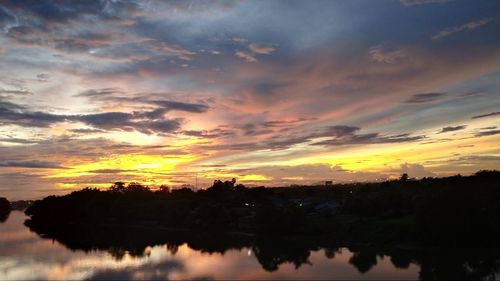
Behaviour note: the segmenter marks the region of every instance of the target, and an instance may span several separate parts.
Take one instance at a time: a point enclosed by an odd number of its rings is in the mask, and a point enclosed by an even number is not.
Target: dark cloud
[[[207,149],[216,150],[227,150],[242,151],[255,150],[264,149],[268,149],[268,147],[264,147],[262,144],[258,144],[254,142],[245,142],[241,143],[220,144],[214,145],[202,145],[199,147],[203,150]]]
[[[189,136],[205,138],[215,138],[228,137],[235,136],[236,133],[233,131],[220,128],[215,128],[217,129],[209,130],[188,130],[182,131],[183,134]]]
[[[263,122],[261,125],[265,127],[272,127],[270,128],[279,127],[286,127],[302,123],[304,122],[317,120],[317,118],[297,118],[299,119],[289,120],[275,120]]]
[[[46,161],[35,160],[25,161],[12,161],[8,160],[6,161],[0,161],[0,167],[13,167],[30,168],[34,168],[55,169],[62,169],[65,168],[61,166],[57,163]]]
[[[333,126],[325,128],[327,129],[315,135],[315,137],[334,137],[331,139],[314,143],[312,145],[334,146],[356,144],[368,144],[387,143],[391,143],[410,142],[420,140],[424,138],[424,136],[411,136],[408,134],[393,135],[385,136],[378,133],[357,134],[355,133],[361,129],[359,127],[347,126]]]
[[[443,133],[455,131],[462,130],[466,128],[468,126],[464,125],[460,125],[458,126],[450,126],[442,128],[440,132],[438,133]]]
[[[233,126],[235,130],[223,130],[219,128],[210,132],[214,133],[218,133],[215,135],[224,136],[232,136],[237,135],[237,130],[239,130],[242,136],[257,136],[269,134],[274,133],[276,129],[280,129],[281,132],[292,129],[294,127],[305,123],[312,120],[318,120],[315,118],[298,118],[291,120],[274,120],[262,122],[246,123],[241,124]]]
[[[133,105],[151,105],[156,107],[156,109],[146,114],[151,114],[148,116],[160,116],[169,111],[181,111],[193,113],[202,113],[206,112],[211,108],[207,105],[202,103],[195,103],[166,100],[152,98],[157,94],[145,93],[139,93],[132,96],[126,96],[126,92],[118,88],[105,88],[103,89],[90,89],[76,95],[74,97],[84,97],[88,98],[92,101],[107,102],[114,102]]]
[[[194,113],[203,113],[209,110],[209,106],[202,104],[189,103],[172,101],[159,100],[149,101],[148,103],[159,106],[165,109],[169,110],[173,110],[189,112]]]
[[[97,128],[106,129],[125,129],[129,127],[133,128],[133,124],[130,120],[134,118],[134,114],[119,112],[108,112],[104,113],[92,114],[87,115],[77,116],[73,117],[77,120]]]
[[[471,117],[473,118],[471,119],[476,119],[480,118],[489,117],[493,116],[500,115],[500,112],[492,112],[488,114],[479,115]]]
[[[96,169],[98,170],[93,170],[87,171],[92,173],[109,174],[114,174],[118,173],[134,171],[132,170],[114,169]]]
[[[381,136],[377,133],[371,133],[369,134],[353,135],[348,137],[332,139],[315,143],[312,145],[335,146],[345,145],[360,144],[369,144],[392,143],[411,142],[421,140],[425,137],[423,136],[409,136],[408,134],[404,134],[395,136]]]
[[[108,96],[117,93],[124,93],[118,88],[104,88],[102,89],[90,89],[82,92],[73,96],[77,97],[97,97]]]
[[[197,165],[191,165],[196,167],[211,168],[220,168],[228,166],[224,164],[199,164]]]
[[[411,136],[408,134],[393,135],[385,136],[378,133],[356,134],[360,127],[340,125],[320,128],[317,132],[301,135],[277,135],[259,142],[248,142],[212,145],[205,145],[199,146],[207,149],[222,150],[264,150],[268,149],[275,150],[279,150],[286,149],[294,145],[307,143],[319,138],[329,138],[331,139],[313,143],[310,145],[335,146],[357,144],[397,143],[404,142],[409,142],[421,140],[426,136]]]
[[[81,122],[97,129],[108,130],[114,130],[131,131],[135,130],[147,134],[160,133],[172,133],[181,128],[181,119],[155,119],[153,120],[143,119],[143,114],[139,113],[140,114],[117,112],[112,112],[84,115],[57,115],[49,113],[13,110],[6,108],[0,104],[0,124],[5,125],[16,125],[26,127],[49,127],[55,123],[66,122]]]
[[[106,132],[104,130],[96,129],[83,128],[81,129],[71,129],[70,131],[77,134],[91,134],[98,133],[102,133]]]
[[[353,133],[361,129],[359,127],[349,126],[339,125],[337,126],[330,126],[325,129],[318,137],[336,137],[340,138],[345,136],[348,135],[352,135]]]
[[[444,93],[419,93],[421,94],[416,94],[411,96],[410,98],[405,101],[405,103],[424,103],[431,102],[437,100],[441,98],[446,94]]]
[[[50,127],[52,124],[67,121],[69,116],[63,115],[58,115],[47,113],[41,112],[23,111],[19,111],[20,107],[15,105],[11,106],[12,104],[0,102],[0,125],[16,125],[26,127]]]
[[[32,144],[40,142],[37,140],[26,139],[18,138],[0,138],[0,142],[14,143],[19,144]]]
[[[500,130],[490,130],[486,131],[483,131],[476,134],[475,136],[480,137],[485,136],[489,136],[493,135],[500,134]]]
[[[153,120],[141,119],[137,120],[136,117],[142,118],[144,114],[136,114],[117,112],[108,112],[104,113],[76,116],[71,119],[82,122],[95,128],[106,130],[114,130],[131,131],[135,130],[145,134],[162,133],[172,133],[179,129],[181,124],[179,119],[157,119]]]
[[[3,100],[1,96],[0,98],[0,113],[12,110],[24,110],[27,109],[23,106]]]
[[[244,136],[255,136],[268,134],[273,132],[273,130],[265,128],[262,129],[258,124],[250,123],[247,123],[235,126],[238,129],[242,131]]]

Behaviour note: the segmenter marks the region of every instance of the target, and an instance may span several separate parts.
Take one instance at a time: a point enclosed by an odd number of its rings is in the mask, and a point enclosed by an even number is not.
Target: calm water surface
[[[272,258],[263,258],[257,247],[252,247],[237,249],[230,249],[220,254],[201,250],[195,250],[185,243],[175,247],[164,245],[158,245],[145,248],[142,253],[131,253],[118,248],[87,251],[75,249],[71,250],[59,242],[51,239],[43,238],[28,229],[23,223],[26,218],[22,212],[13,211],[5,223],[0,224],[0,280],[57,279],[88,280],[107,279],[399,279],[420,279],[421,267],[417,262],[397,262],[394,257],[373,253],[368,255],[345,248],[311,250],[301,257],[292,259],[275,254]],[[485,275],[488,279],[499,279],[498,271],[495,266],[494,271]]]

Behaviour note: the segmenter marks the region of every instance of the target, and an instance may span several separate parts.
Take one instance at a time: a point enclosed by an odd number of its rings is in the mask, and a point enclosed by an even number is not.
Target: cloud
[[[213,138],[230,137],[235,136],[235,132],[231,130],[227,130],[219,128],[215,128],[217,129],[209,130],[188,130],[182,131],[183,134],[189,136],[204,138]]]
[[[382,62],[390,64],[393,64],[398,62],[405,58],[406,56],[403,50],[395,49],[390,49],[380,46],[374,46],[376,47],[371,47],[369,53],[371,57],[371,59],[378,62]]]
[[[425,169],[424,165],[413,163],[405,163],[400,165],[401,173],[406,173],[410,177],[418,178],[429,177],[434,177],[437,175]]]
[[[490,23],[493,21],[493,18],[486,18],[479,20],[475,21],[471,21],[459,26],[450,27],[438,32],[438,33],[431,37],[435,40],[452,35],[456,33],[464,31],[473,30],[480,27]]]
[[[370,133],[366,134],[358,134],[360,135],[353,134],[349,134],[341,137],[337,137],[332,139],[318,142],[314,143],[314,145],[333,146],[347,145],[360,144],[370,144],[393,143],[412,142],[424,139],[426,136],[411,136],[408,134],[393,135],[385,136],[378,133]]]
[[[251,43],[250,45],[249,43],[249,48],[255,53],[259,54],[263,54],[267,55],[270,54],[275,51],[275,48],[269,45],[255,43]]]
[[[475,119],[488,117],[500,115],[500,112],[492,112],[490,113],[481,115],[473,116],[472,119]]]
[[[106,174],[114,174],[133,171],[135,170],[114,169],[96,169],[98,170],[93,170],[87,171],[91,173]]]
[[[401,3],[406,6],[413,6],[418,5],[431,4],[440,3],[440,4],[452,1],[455,1],[453,0],[400,0]]]
[[[149,112],[145,112],[144,116],[150,115],[153,116],[160,116],[169,111],[181,111],[193,113],[202,113],[207,112],[210,108],[208,105],[201,103],[182,102],[178,101],[157,99],[158,94],[150,93],[138,93],[131,96],[119,88],[104,88],[102,89],[90,89],[73,96],[78,97],[83,97],[88,98],[92,101],[96,101],[109,104],[109,102],[114,102],[123,104],[136,105],[140,104],[145,105],[152,105],[156,107],[156,109]]]
[[[419,93],[421,94],[416,94],[411,96],[410,98],[405,101],[405,103],[425,103],[435,101],[441,98],[446,94],[444,93]]]
[[[442,128],[440,132],[438,133],[443,133],[455,131],[462,130],[466,128],[468,126],[464,125],[460,125],[458,126],[450,126]]]
[[[323,163],[319,163],[317,164],[305,164],[293,166],[281,165],[267,165],[256,168],[225,170],[225,171],[239,175],[236,177],[243,177],[247,175],[260,175],[269,180],[264,181],[266,185],[279,186],[294,184],[324,184],[324,182],[332,180],[337,183],[356,181],[356,182],[365,181],[371,181],[379,179],[387,179],[390,175],[383,173],[376,173],[346,170],[339,165],[334,165]],[[256,181],[255,184],[263,184],[262,181]],[[251,183],[251,181],[246,181]]]
[[[0,138],[0,142],[12,143],[21,144],[31,144],[38,143],[38,140],[29,139],[15,138]]]
[[[389,143],[411,142],[423,139],[426,136],[410,136],[409,134],[391,135],[385,136],[378,133],[373,133],[359,134],[355,133],[362,128],[351,126],[330,126],[321,132],[314,134],[310,135],[308,139],[323,137],[332,137],[331,139],[313,143],[313,145],[333,146],[357,144],[366,144]]]
[[[154,120],[141,119],[137,120],[136,117],[142,117],[144,114],[134,114],[118,112],[109,112],[105,113],[85,115],[72,117],[73,120],[82,122],[95,128],[107,130],[115,130],[130,131],[134,130],[145,134],[162,133],[172,133],[180,129],[180,120],[173,119],[173,120],[164,119]]]
[[[133,130],[146,134],[150,134],[157,133],[161,134],[166,133],[172,133],[180,129],[181,119],[166,119],[161,116],[156,116],[153,118],[148,118],[148,112],[136,112],[132,113],[114,112],[110,112],[82,115],[59,115],[42,112],[36,112],[30,111],[20,106],[5,102],[0,104],[0,124],[7,125],[16,125],[24,127],[39,127],[44,128],[49,127],[56,123],[67,122],[81,122],[97,129],[110,130],[132,131]]]
[[[303,123],[305,122],[317,120],[316,118],[305,118],[304,117],[300,118],[291,120],[272,120],[264,122],[261,125],[264,127],[277,128],[286,127]]]
[[[103,133],[106,131],[99,129],[82,128],[80,129],[71,129],[70,131],[77,134],[90,134],[99,133]]]
[[[141,43],[151,46],[153,50],[154,50],[171,55],[173,55],[180,59],[189,61],[193,59],[193,56],[197,54],[196,53],[185,49],[179,46],[174,46],[165,42],[154,40],[147,40]]]
[[[90,89],[82,92],[78,94],[74,95],[74,97],[88,97],[92,98],[95,97],[110,96],[117,93],[122,94],[123,94],[123,91],[121,89],[117,88],[105,88],[101,89]]]
[[[167,110],[173,110],[189,112],[194,113],[203,113],[208,111],[210,107],[204,104],[201,104],[172,101],[160,100],[152,100],[154,101],[147,102],[151,104],[157,105]]]
[[[356,134],[360,129],[359,127],[340,125],[332,126],[323,127],[314,132],[303,134],[276,135],[262,139],[258,142],[249,142],[231,143],[211,145],[201,145],[198,147],[202,149],[221,150],[234,150],[238,151],[243,150],[282,150],[298,144],[308,144],[318,146],[340,146],[345,145],[368,144],[393,143],[410,142],[421,140],[426,137],[422,135],[412,136],[408,134],[392,135],[382,135],[378,133]],[[244,129],[244,136],[257,136],[261,134],[267,134],[271,131],[266,131],[262,132],[253,126],[248,126]],[[321,138],[330,138],[313,143],[314,140]]]
[[[257,59],[255,57],[248,53],[243,51],[238,51],[235,53],[235,57],[236,56],[243,59],[248,62],[257,62]]]
[[[53,162],[36,160],[22,161],[12,161],[9,160],[5,161],[0,161],[0,167],[10,167],[31,168],[52,169],[64,169],[64,167],[63,167],[58,164]]]
[[[48,113],[40,112],[24,111],[12,110],[8,108],[4,107],[0,103],[0,125],[12,125],[10,124],[26,127],[50,127],[52,124],[67,121],[69,116],[63,115],[57,115]]]
[[[15,95],[33,95],[33,93],[27,90],[12,90],[0,89],[0,94]]]
[[[489,136],[493,135],[500,134],[500,130],[486,130],[488,131],[483,131],[478,133],[475,135],[476,137]]]
[[[99,19],[111,21],[126,20],[133,17],[136,12],[140,9],[139,3],[132,1],[76,1],[72,3],[47,1],[35,1],[29,4],[19,1],[2,1],[3,8],[7,10],[18,17],[24,16],[28,16],[36,21],[46,24],[60,24],[68,22],[87,15],[97,16]]]
[[[36,76],[39,82],[46,82],[50,79],[50,75],[45,73],[39,73],[41,74],[37,74],[37,76]]]

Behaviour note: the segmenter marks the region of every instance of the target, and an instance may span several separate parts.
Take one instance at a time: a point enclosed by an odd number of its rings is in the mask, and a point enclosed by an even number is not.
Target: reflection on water
[[[7,210],[7,212],[3,211],[0,211],[0,223],[4,223],[8,219],[10,214],[10,210]]]
[[[22,212],[12,212],[8,220],[0,226],[0,280],[53,279],[88,279],[92,280],[107,279],[121,280],[140,279],[402,279],[443,279],[447,278],[498,279],[499,260],[484,252],[442,253],[431,255],[418,254],[405,251],[384,251],[363,247],[319,247],[309,241],[265,241],[243,235],[229,237],[213,235],[175,233],[160,231],[152,232],[144,229],[110,230],[94,230],[76,229],[48,234],[40,232],[41,237],[23,225],[26,218]]]

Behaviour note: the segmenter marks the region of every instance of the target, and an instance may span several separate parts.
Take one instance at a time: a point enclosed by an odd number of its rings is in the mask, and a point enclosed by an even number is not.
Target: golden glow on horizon
[[[500,154],[500,136],[494,135],[477,138],[470,138],[449,140],[433,143],[425,143],[425,141],[410,144],[406,143],[396,144],[378,144],[368,145],[364,147],[355,147],[338,152],[334,154],[328,153],[286,161],[287,165],[294,166],[308,164],[330,163],[333,166],[338,165],[347,170],[358,171],[384,171],[386,166],[398,166],[403,163],[407,162],[412,163],[421,163],[426,161],[439,160],[445,161],[451,158],[457,157],[456,153],[460,152],[465,155],[479,155],[484,153],[493,154]]]
[[[253,181],[268,181],[273,179],[263,175],[255,174],[240,175],[233,173],[225,173],[221,172],[219,173],[206,173],[202,174],[205,178],[210,179],[226,179],[235,178],[239,181],[243,182],[248,181],[248,182]]]
[[[500,135],[479,137],[469,137],[451,140],[436,140],[432,143],[428,140],[412,143],[386,144],[376,144],[344,148],[333,152],[325,152],[312,156],[295,158],[291,160],[271,161],[265,163],[249,161],[244,163],[232,164],[227,167],[211,168],[205,168],[201,171],[190,165],[215,152],[207,151],[204,156],[183,154],[179,155],[154,155],[128,154],[102,158],[93,163],[87,163],[70,166],[66,169],[54,169],[45,177],[50,178],[69,179],[65,182],[57,185],[62,188],[80,188],[82,184],[72,183],[72,179],[88,177],[97,177],[101,175],[120,175],[141,183],[154,186],[160,184],[176,185],[176,182],[171,179],[189,178],[189,184],[196,173],[199,179],[211,180],[218,179],[226,180],[235,177],[239,182],[246,183],[270,182],[278,179],[270,176],[252,172],[248,174],[239,174],[232,171],[252,167],[256,168],[268,165],[292,166],[328,163],[332,166],[338,166],[347,171],[360,172],[374,172],[387,173],[391,176],[395,176],[401,164],[406,163],[426,163],[425,168],[449,165],[449,160],[464,155],[500,155]],[[181,145],[186,148],[201,141],[197,139],[187,138],[171,142],[176,145]],[[308,180],[303,177],[291,175],[280,179],[282,180],[297,181]],[[86,184],[97,187],[109,187],[110,181]],[[185,175],[176,175],[176,173],[185,173]]]
[[[174,172],[179,165],[191,162],[197,159],[197,157],[193,155],[140,155],[133,154],[129,155],[120,155],[107,158],[102,158],[98,161],[93,163],[88,163],[71,166],[67,169],[60,169],[47,176],[49,178],[75,178],[83,176],[97,175],[101,173],[106,173],[128,175],[135,176],[141,179],[141,182],[151,181],[154,180],[155,174],[162,173]]]

